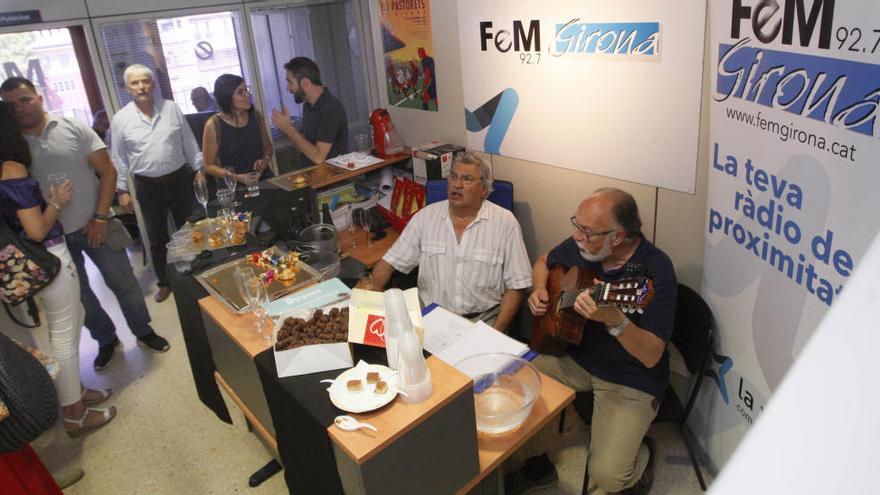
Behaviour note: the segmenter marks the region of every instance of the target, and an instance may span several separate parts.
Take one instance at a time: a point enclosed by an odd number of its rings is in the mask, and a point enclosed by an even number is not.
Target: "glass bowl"
[[[454,367],[472,378],[474,385],[474,394],[477,432],[488,435],[502,435],[516,430],[529,415],[536,399],[540,395],[541,385],[540,375],[534,365],[522,358],[502,353],[486,353],[472,356],[457,362]]]

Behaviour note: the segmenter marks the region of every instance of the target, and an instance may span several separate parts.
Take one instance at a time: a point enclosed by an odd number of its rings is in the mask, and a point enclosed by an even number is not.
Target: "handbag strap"
[[[38,308],[33,297],[30,297],[25,300],[27,307],[27,312],[31,317],[34,324],[29,324],[19,321],[12,312],[9,305],[5,303],[3,304],[6,312],[10,319],[15,323],[20,326],[33,329],[41,326],[41,322]]]

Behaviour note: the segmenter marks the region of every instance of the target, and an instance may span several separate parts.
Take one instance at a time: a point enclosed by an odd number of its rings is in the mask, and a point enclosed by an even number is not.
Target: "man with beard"
[[[348,139],[348,122],[345,110],[341,102],[322,85],[319,68],[315,62],[306,57],[295,57],[285,64],[288,91],[293,95],[296,103],[303,103],[302,133],[293,126],[288,110],[282,105],[282,110],[272,109],[272,121],[276,128],[284,132],[300,152],[313,164],[323,163],[326,159],[338,156],[345,153]]]
[[[576,214],[570,220],[574,228],[573,235],[536,261],[533,270],[533,291],[528,300],[530,310],[538,317],[548,311],[547,281],[550,269],[560,264],[564,269],[580,267],[596,274],[598,279],[612,282],[621,277],[625,264],[636,263],[651,271],[654,282],[654,297],[642,313],[625,314],[614,306],[598,306],[586,290],[576,299],[575,310],[587,320],[584,326],[582,342],[560,357],[540,355],[533,362],[544,373],[578,391],[594,391],[594,403],[588,459],[590,493],[605,493],[646,493],[653,481],[654,441],[645,435],[655,416],[668,384],[669,360],[666,344],[672,334],[676,303],[676,277],[669,257],[643,237],[636,202],[630,194],[615,188],[602,188],[580,203]],[[556,484],[558,476],[539,437],[518,453],[520,458],[530,455],[524,468],[506,477],[506,493],[517,494]]]
[[[419,295],[425,305],[435,303],[466,318],[481,320],[501,331],[506,330],[516,313],[530,284],[530,268],[520,226],[511,212],[487,200],[492,188],[492,176],[488,163],[474,153],[466,152],[454,161],[448,177],[448,200],[428,205],[415,214],[397,240],[373,269],[374,290],[382,290],[395,272],[410,273],[417,265]]]

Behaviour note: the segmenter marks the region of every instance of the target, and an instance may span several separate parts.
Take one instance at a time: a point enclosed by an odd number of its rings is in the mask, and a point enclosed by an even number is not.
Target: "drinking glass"
[[[260,174],[256,172],[251,172],[246,175],[246,183],[248,187],[245,197],[248,198],[256,197],[260,195],[259,184],[259,180]]]
[[[235,170],[231,167],[225,167],[224,170],[228,173],[223,177],[225,185],[228,189],[232,191],[233,202],[232,202],[231,206],[236,207],[242,204],[235,199],[235,192],[238,182],[235,177]]]
[[[370,136],[365,133],[359,133],[355,135],[355,140],[356,152],[360,152],[365,154],[369,154],[371,150],[370,141]]]
[[[234,212],[231,208],[221,208],[218,213],[218,217],[221,222],[221,227],[225,242],[231,243],[234,236],[235,229]]]
[[[227,209],[234,207],[234,191],[230,189],[219,189],[217,192],[217,198],[222,208]]]
[[[239,267],[235,274],[237,285],[242,296],[247,303],[249,311],[252,313],[254,320],[254,331],[261,335],[266,317],[266,310],[261,306],[268,301],[268,291],[261,277],[256,271],[251,268],[245,267]],[[271,334],[268,339],[271,340]]]
[[[370,247],[372,246],[372,235],[371,231],[372,225],[372,216],[370,210],[365,209],[360,209],[359,221],[360,225],[366,233],[367,241],[367,246]]]
[[[47,178],[49,182],[50,186],[54,186],[56,188],[61,186],[64,182],[68,180],[67,174],[63,173],[54,173],[48,175]]]
[[[57,189],[65,183],[68,179],[67,175],[63,173],[54,173],[48,175],[47,178],[49,182],[50,190]]]
[[[346,217],[348,221],[346,227],[350,235],[351,241],[351,248],[357,248],[356,237],[356,221],[353,208],[351,204],[345,204],[345,211]]]
[[[205,211],[206,218],[208,218],[208,211],[207,207],[208,199],[208,191],[207,182],[204,180],[198,180],[198,179],[194,181],[194,186],[195,196],[197,200],[203,207]]]

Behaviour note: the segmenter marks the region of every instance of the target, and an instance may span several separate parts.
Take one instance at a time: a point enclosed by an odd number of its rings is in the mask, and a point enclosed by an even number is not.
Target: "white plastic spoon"
[[[361,422],[351,416],[345,415],[335,417],[334,422],[336,426],[343,430],[350,431],[354,431],[364,427],[372,430],[378,433],[378,429],[372,425],[368,423]]]

